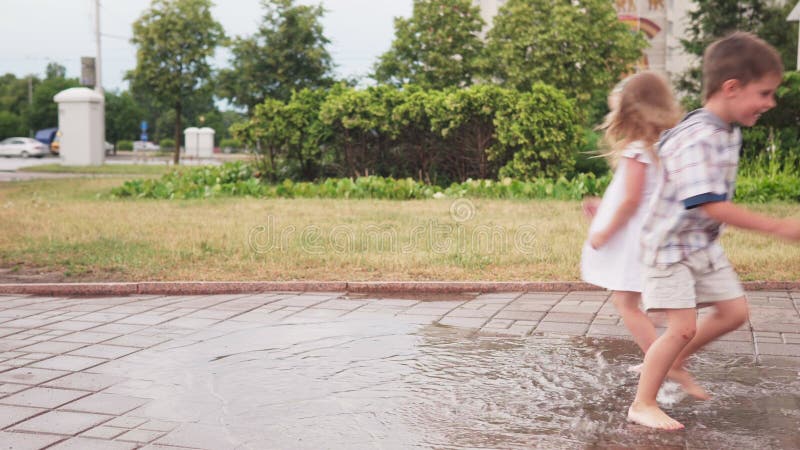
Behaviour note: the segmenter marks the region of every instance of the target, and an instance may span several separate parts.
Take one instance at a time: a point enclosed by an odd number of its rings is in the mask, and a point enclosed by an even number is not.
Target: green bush
[[[159,145],[161,150],[174,150],[175,148],[175,139],[165,138],[159,141]]]
[[[240,141],[235,139],[227,138],[220,141],[220,146],[223,150],[230,149],[228,152],[242,150],[244,147]]]
[[[370,175],[397,178],[410,177],[441,185],[470,178],[499,178],[501,168],[506,168],[504,174],[517,178],[554,177],[571,173],[574,162],[573,154],[581,139],[576,126],[579,120],[574,104],[557,89],[538,83],[532,90],[524,93],[491,85],[478,85],[463,89],[425,90],[412,86],[398,88],[381,86],[357,89],[340,84],[327,91],[297,91],[288,102],[270,99],[257,106],[250,120],[232,125],[230,132],[237,139],[250,145],[259,144],[259,169],[273,182],[285,175],[295,180],[309,181],[327,177],[358,177]]]
[[[132,151],[133,149],[133,142],[129,140],[121,140],[117,142],[117,147],[116,145],[117,150],[126,151]]]

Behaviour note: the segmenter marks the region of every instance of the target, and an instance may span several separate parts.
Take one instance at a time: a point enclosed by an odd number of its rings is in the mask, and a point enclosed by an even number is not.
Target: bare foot
[[[627,420],[647,427],[666,430],[674,430],[683,429],[685,426],[670,417],[655,405],[651,406],[631,405],[628,411]]]
[[[667,378],[680,384],[683,390],[688,394],[700,400],[706,400],[710,399],[710,395],[703,389],[685,369],[670,369],[667,375]]]
[[[643,363],[640,363],[635,365],[629,366],[628,371],[637,373],[641,373],[641,368],[642,370]]]

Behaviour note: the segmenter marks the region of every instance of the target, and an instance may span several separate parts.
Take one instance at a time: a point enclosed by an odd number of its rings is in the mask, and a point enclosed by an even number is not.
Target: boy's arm
[[[699,206],[708,216],[720,222],[728,224],[735,227],[757,231],[768,234],[773,234],[791,240],[800,240],[800,221],[789,219],[777,219],[753,212],[743,207],[736,205],[729,201],[717,201],[703,204]]]

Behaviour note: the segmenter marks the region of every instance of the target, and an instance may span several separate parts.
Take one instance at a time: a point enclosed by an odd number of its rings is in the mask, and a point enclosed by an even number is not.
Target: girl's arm
[[[609,241],[614,234],[621,229],[634,214],[637,210],[641,201],[646,175],[648,164],[642,162],[631,158],[624,157],[620,159],[620,164],[625,164],[625,195],[623,200],[615,211],[608,225],[603,229],[599,230],[591,235],[589,239],[590,246],[595,249],[599,248]]]

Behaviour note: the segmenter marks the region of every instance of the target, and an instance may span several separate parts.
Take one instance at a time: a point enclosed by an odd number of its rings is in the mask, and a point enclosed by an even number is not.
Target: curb
[[[430,281],[420,282],[407,281],[385,282],[303,281],[287,282],[186,282],[75,283],[0,284],[0,294],[35,295],[60,297],[67,296],[118,296],[141,295],[197,295],[252,294],[267,292],[341,292],[364,293],[431,293],[440,294],[518,292],[603,291],[596,286],[582,282],[441,282]],[[800,290],[800,282],[767,281],[742,282],[745,291],[777,291]]]

